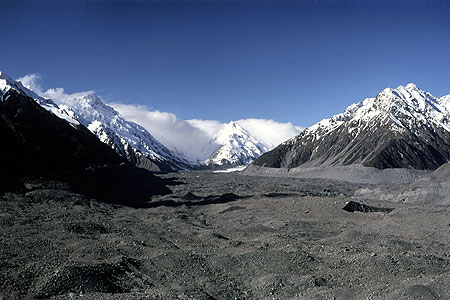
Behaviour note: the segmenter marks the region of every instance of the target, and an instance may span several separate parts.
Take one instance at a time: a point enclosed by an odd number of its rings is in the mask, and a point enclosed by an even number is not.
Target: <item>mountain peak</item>
[[[9,76],[4,72],[2,71],[0,71],[0,79],[6,80],[6,81],[10,83],[14,83],[15,81]]]
[[[26,87],[25,89],[21,83],[21,82],[13,80],[13,79],[4,72],[0,71],[0,92],[4,94],[5,93],[11,88],[23,94],[26,93]]]
[[[238,138],[252,138],[247,131],[236,122],[234,121],[230,121],[229,123],[225,124],[225,126],[218,132],[217,133],[214,138],[218,143],[222,145],[228,143],[230,140]]]
[[[225,125],[225,128],[234,130],[238,129],[236,130],[244,130],[238,123],[234,121],[231,121]]]
[[[392,94],[397,97],[409,98],[414,96],[417,95],[422,95],[419,97],[423,97],[423,95],[427,94],[427,93],[421,90],[416,84],[412,83],[408,83],[406,86],[400,85],[395,88],[391,88],[391,87],[386,88],[379,93],[378,96],[383,95],[392,95]]]
[[[95,105],[104,105],[104,104],[100,98],[100,97],[95,94],[88,94],[84,96],[81,98],[87,101],[87,102],[92,104]]]
[[[48,99],[41,97],[31,90],[25,87],[20,81],[16,81],[4,72],[0,71],[0,88],[5,94],[9,89],[13,89],[22,94],[24,94],[32,98],[36,101],[40,103],[44,103],[50,105],[56,106],[56,104],[52,101]]]
[[[412,83],[409,83],[404,87],[409,90],[414,90],[412,89],[416,90],[420,90],[416,84]]]
[[[427,93],[419,88],[416,84],[412,83],[410,83],[405,86],[399,86],[393,91],[396,91],[403,94],[407,97],[413,97],[415,96],[424,97]]]
[[[413,83],[410,83],[405,86],[399,86],[395,89],[391,88],[387,88],[377,95],[375,99],[367,104],[375,105],[377,111],[383,112],[398,111],[398,110],[412,113],[414,117],[423,118],[419,115],[424,114],[433,114],[440,113],[448,109],[443,108],[440,100],[429,93],[422,90]]]
[[[214,143],[221,145],[205,162],[208,165],[228,166],[245,165],[257,158],[263,153],[267,151],[267,148],[263,145],[254,137],[247,132],[241,125],[234,121],[231,121],[224,126],[214,137],[213,142]]]
[[[402,168],[433,169],[450,160],[450,146],[445,141],[450,140],[450,105],[447,97],[437,98],[410,83],[405,86],[400,86],[394,89],[386,88],[374,98],[368,98],[361,102],[351,105],[342,113],[321,121],[305,130],[301,134],[260,157],[254,163],[261,166],[274,167],[321,166],[338,166],[356,164],[380,168]]]

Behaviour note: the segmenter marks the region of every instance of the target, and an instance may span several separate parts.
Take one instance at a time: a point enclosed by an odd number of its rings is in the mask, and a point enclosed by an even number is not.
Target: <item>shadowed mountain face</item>
[[[152,175],[148,171],[136,168],[127,162],[106,145],[101,142],[85,126],[69,123],[44,109],[31,98],[15,90],[11,89],[2,95],[0,103],[0,135],[2,139],[2,147],[0,147],[0,162],[2,166],[0,174],[3,183],[0,192],[4,192],[18,186],[16,178],[25,176],[46,178],[67,181],[76,191],[92,198],[96,198],[106,202],[136,206],[140,206],[140,202],[148,201],[152,195],[169,193],[164,181]]]
[[[436,98],[429,94],[420,90],[414,84],[410,84],[405,87],[400,86],[396,89],[386,89],[374,98],[369,98],[359,103],[349,106],[343,113],[324,120],[308,128],[298,136],[280,145],[273,150],[264,154],[253,163],[256,165],[275,168],[291,168],[301,166],[309,167],[318,166],[340,166],[356,164],[382,169],[389,168],[408,168],[428,170],[433,170],[450,160],[450,104],[449,97]]]

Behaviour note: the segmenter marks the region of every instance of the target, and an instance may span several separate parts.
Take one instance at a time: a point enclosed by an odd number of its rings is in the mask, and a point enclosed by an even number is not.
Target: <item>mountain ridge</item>
[[[33,98],[13,88],[2,89],[0,100],[0,134],[3,143],[0,149],[0,193],[22,191],[26,191],[21,180],[54,180],[68,183],[73,191],[83,194],[92,199],[98,199],[105,202],[138,207],[144,206],[156,194],[167,194],[171,192],[166,186],[166,182],[147,171],[134,166],[101,141],[85,127],[81,124],[75,125],[49,111],[42,106]]]
[[[3,96],[10,90],[12,89],[33,99],[41,106],[46,110],[51,112],[60,118],[65,120],[75,126],[81,124],[74,117],[72,112],[66,107],[62,107],[58,106],[55,102],[50,99],[45,98],[40,96],[31,90],[27,88],[19,81],[15,81],[4,72],[0,71],[0,95],[3,101]]]
[[[386,88],[374,98],[367,98],[363,101],[352,104],[341,113],[310,126],[297,136],[281,144],[271,151],[267,152],[254,161],[254,165],[277,168],[283,167],[288,168],[303,166],[307,167],[322,166],[343,166],[357,163],[381,169],[394,168],[435,169],[450,159],[450,100],[449,95],[437,98],[428,93],[421,90],[413,83],[395,88]]]
[[[37,93],[26,87],[19,81],[15,81],[4,72],[0,72],[0,89],[2,94],[6,93],[8,90],[13,89],[28,96],[33,99],[44,108],[75,126],[81,124],[85,126],[103,142],[112,148],[120,155],[137,166],[153,171],[172,171],[182,169],[191,169],[193,164],[186,159],[179,153],[175,153],[167,148],[158,141],[143,127],[135,123],[122,118],[118,112],[111,107],[102,102],[101,98],[93,94],[75,96],[62,102],[57,104],[52,100],[38,95]]]
[[[15,81],[3,72],[1,76],[5,79],[0,87],[6,89],[13,88],[29,96],[46,109],[75,125],[83,124],[103,142],[111,147],[119,154],[135,165],[153,171],[170,171],[200,169],[213,169],[246,165],[269,149],[275,147],[259,140],[235,121],[231,121],[218,130],[209,142],[211,151],[205,159],[189,159],[181,152],[175,148],[166,147],[147,130],[142,126],[126,119],[115,109],[102,101],[100,97],[91,92],[84,92],[61,96],[53,100],[49,99],[53,97],[35,87],[36,92],[32,86],[25,86],[19,81]],[[204,128],[194,126],[207,135]]]
[[[71,108],[75,112],[77,119],[99,138],[103,142],[107,144],[111,147],[118,153],[133,163],[137,166],[159,171],[172,171],[180,169],[190,169],[193,164],[181,155],[170,150],[158,141],[153,135],[140,125],[125,119],[115,110],[106,104],[98,96],[91,94],[65,100],[61,103]]]

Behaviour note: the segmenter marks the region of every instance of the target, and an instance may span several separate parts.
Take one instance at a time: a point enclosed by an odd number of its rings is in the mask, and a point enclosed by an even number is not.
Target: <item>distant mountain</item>
[[[301,166],[309,167],[314,166],[339,166],[355,164],[360,164],[381,169],[394,168],[435,169],[450,160],[450,95],[437,98],[426,92],[421,90],[414,83],[394,89],[388,88],[384,90],[374,98],[368,98],[363,101],[349,106],[343,113],[336,115],[329,119],[325,119],[306,129],[302,133],[263,155],[254,161],[254,165],[276,168],[284,167],[289,168]]]
[[[227,124],[216,134],[211,143],[218,144],[219,148],[215,151],[212,154],[204,163],[208,166],[215,167],[225,167],[246,165],[261,155],[269,149],[265,146],[254,137],[252,136],[242,127],[237,123],[232,121]]]
[[[109,106],[103,103],[99,97],[95,95],[87,95],[79,96],[68,99],[58,105],[50,99],[43,98],[32,91],[26,88],[19,82],[14,81],[4,73],[0,73],[0,88],[3,94],[10,89],[16,90],[32,98],[39,104],[59,117],[73,124],[81,124],[85,126],[93,133],[104,143],[108,145],[123,157],[137,166],[151,170],[160,171],[169,171],[192,168],[192,163],[185,159],[182,154],[176,153],[168,149],[158,141],[143,127],[135,123],[125,120],[119,113]]]
[[[0,193],[24,190],[20,183],[23,178],[36,178],[40,180],[55,180],[68,182],[75,192],[83,194],[90,198],[99,199],[106,202],[128,205],[139,207],[151,200],[151,196],[155,194],[166,194],[170,192],[166,187],[163,180],[142,169],[133,166],[102,142],[85,127],[70,117],[70,113],[58,109],[53,102],[30,95],[28,90],[23,90],[21,85],[15,84],[11,85],[11,79],[0,73],[0,134],[2,142],[0,149]],[[44,105],[39,101],[45,101]]]

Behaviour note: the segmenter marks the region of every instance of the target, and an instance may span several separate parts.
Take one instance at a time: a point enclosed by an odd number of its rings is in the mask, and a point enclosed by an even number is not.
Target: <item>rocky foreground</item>
[[[103,203],[72,192],[66,184],[57,181],[25,180],[26,191],[6,194],[0,198],[0,266],[0,299],[299,299],[450,299],[450,207],[383,202],[352,197],[355,191],[372,186],[319,179],[277,178],[195,172],[184,174],[170,174],[162,177],[175,177],[178,184],[171,187],[174,194],[154,197],[148,208],[134,208]],[[342,209],[349,200],[379,208],[394,208],[391,212],[349,212]]]

